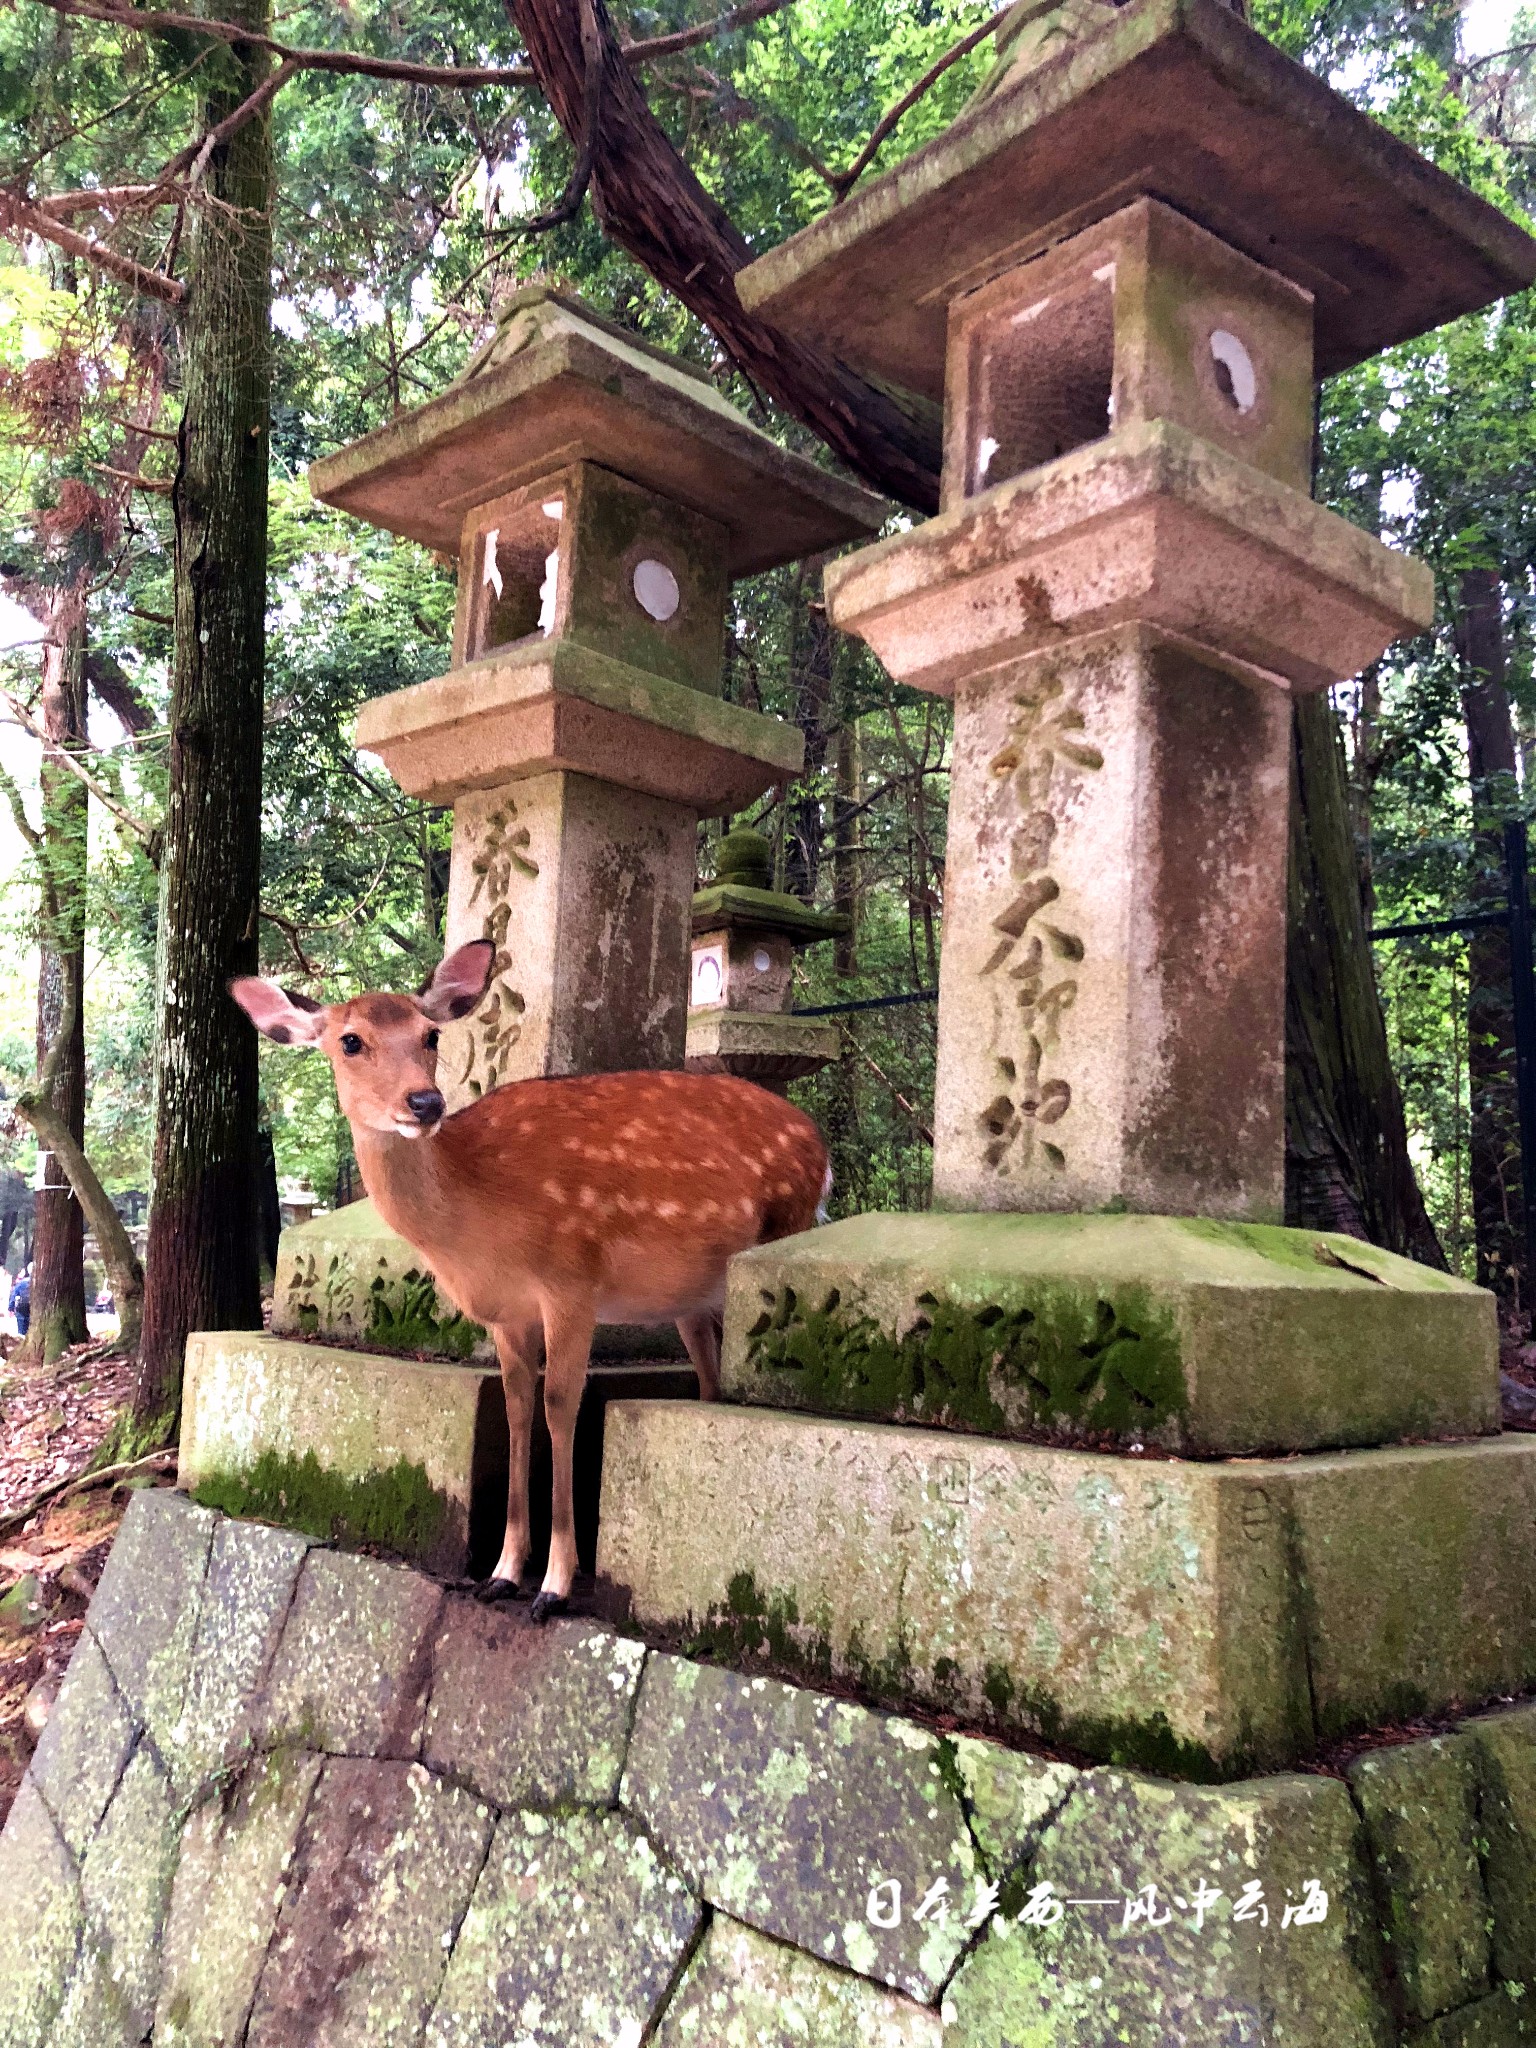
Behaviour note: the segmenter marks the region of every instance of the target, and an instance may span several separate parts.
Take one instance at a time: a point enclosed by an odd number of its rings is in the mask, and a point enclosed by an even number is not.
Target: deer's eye
[[[364,1045],[360,1036],[355,1033],[348,1032],[342,1034],[339,1041],[343,1053],[348,1057],[356,1056],[364,1050]]]
[[[436,1028],[428,1032],[423,1041],[425,1049],[429,1051],[437,1051],[439,1043],[439,1033]]]

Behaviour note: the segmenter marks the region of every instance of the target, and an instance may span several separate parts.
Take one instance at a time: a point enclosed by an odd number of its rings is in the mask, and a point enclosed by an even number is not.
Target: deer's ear
[[[241,977],[229,982],[229,993],[262,1033],[277,1043],[310,1046],[320,1041],[323,1025],[323,1006],[306,997],[286,991],[273,982],[257,977]]]
[[[466,1016],[478,1007],[489,985],[496,949],[489,940],[476,940],[465,944],[446,956],[417,993],[417,1006],[435,1022],[450,1022]]]

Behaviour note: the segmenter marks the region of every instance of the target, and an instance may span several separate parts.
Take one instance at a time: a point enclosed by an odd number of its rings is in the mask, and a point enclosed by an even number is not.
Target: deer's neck
[[[413,1139],[352,1126],[355,1155],[370,1198],[387,1226],[428,1257],[453,1243],[454,1217],[447,1163],[441,1153],[442,1133]]]

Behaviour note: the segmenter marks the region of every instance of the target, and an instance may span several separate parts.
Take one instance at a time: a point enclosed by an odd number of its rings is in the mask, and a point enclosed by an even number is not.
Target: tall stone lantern
[[[827,608],[904,682],[955,701],[930,1213],[856,1216],[731,1262],[720,1407],[690,1415],[629,1409],[609,1422],[600,1569],[644,1626],[700,1626],[964,1718],[1074,1743],[1092,1759],[1174,1778],[1247,1778],[1293,1764],[1343,1732],[1536,1684],[1536,1615],[1523,1534],[1536,1525],[1536,1439],[1500,1437],[1495,1309],[1484,1291],[1343,1235],[1281,1227],[1287,810],[1293,699],[1351,675],[1433,617],[1430,573],[1310,497],[1315,381],[1531,282],[1536,242],[1275,49],[1218,0],[1027,0],[1005,22],[1006,58],[954,127],[742,273],[737,289],[754,312],[945,407],[939,514],[831,566]],[[944,1996],[957,2041],[1050,2040],[1386,2039],[1312,1952],[1285,1951],[1280,1916],[1251,1949],[1099,1942],[1090,1918],[990,1934]],[[1195,1863],[1311,1854],[1309,1824],[1261,1779],[1227,1809],[1160,1786],[1143,1864],[1115,1828],[1132,1791],[1100,1772],[1101,1822],[1031,1869],[1070,1893],[1194,1882]]]
[[[310,469],[319,499],[459,559],[454,665],[443,678],[372,701],[359,716],[358,735],[408,793],[455,807],[446,944],[487,936],[498,946],[491,995],[473,1019],[444,1034],[443,1084],[452,1106],[512,1078],[683,1063],[697,820],[734,811],[799,769],[803,742],[791,726],[721,701],[721,655],[732,580],[871,532],[881,522],[881,501],[786,452],[740,417],[703,377],[611,326],[566,294],[531,286],[508,303],[493,340],[450,391]]]

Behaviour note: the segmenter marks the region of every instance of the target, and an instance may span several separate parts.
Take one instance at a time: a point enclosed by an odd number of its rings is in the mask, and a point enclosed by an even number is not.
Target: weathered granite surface
[[[1523,1435],[1282,1459],[1139,1459],[941,1431],[716,1404],[619,1402],[608,1410],[598,1568],[638,1626],[735,1661],[763,1647],[804,1674],[848,1677],[894,1703],[920,1702],[971,1721],[1072,1744],[1097,1759],[1189,1777],[1237,1777],[1311,1757],[1321,1740],[1536,1687],[1536,1577],[1526,1567],[1525,1532],[1536,1525],[1536,1438]]]
[[[535,1631],[520,1611],[489,1614],[410,1570],[312,1547],[152,1491],[133,1501],[48,1733],[0,1838],[0,2048],[511,2048],[1162,2048],[1178,2040],[1248,2048],[1503,2048],[1529,2038],[1536,1969],[1536,1705],[1485,1713],[1435,1738],[1364,1754],[1347,1777],[1279,1776],[1206,1789],[1108,1767],[1086,1771],[767,1678],[667,1654],[582,1620]]]

